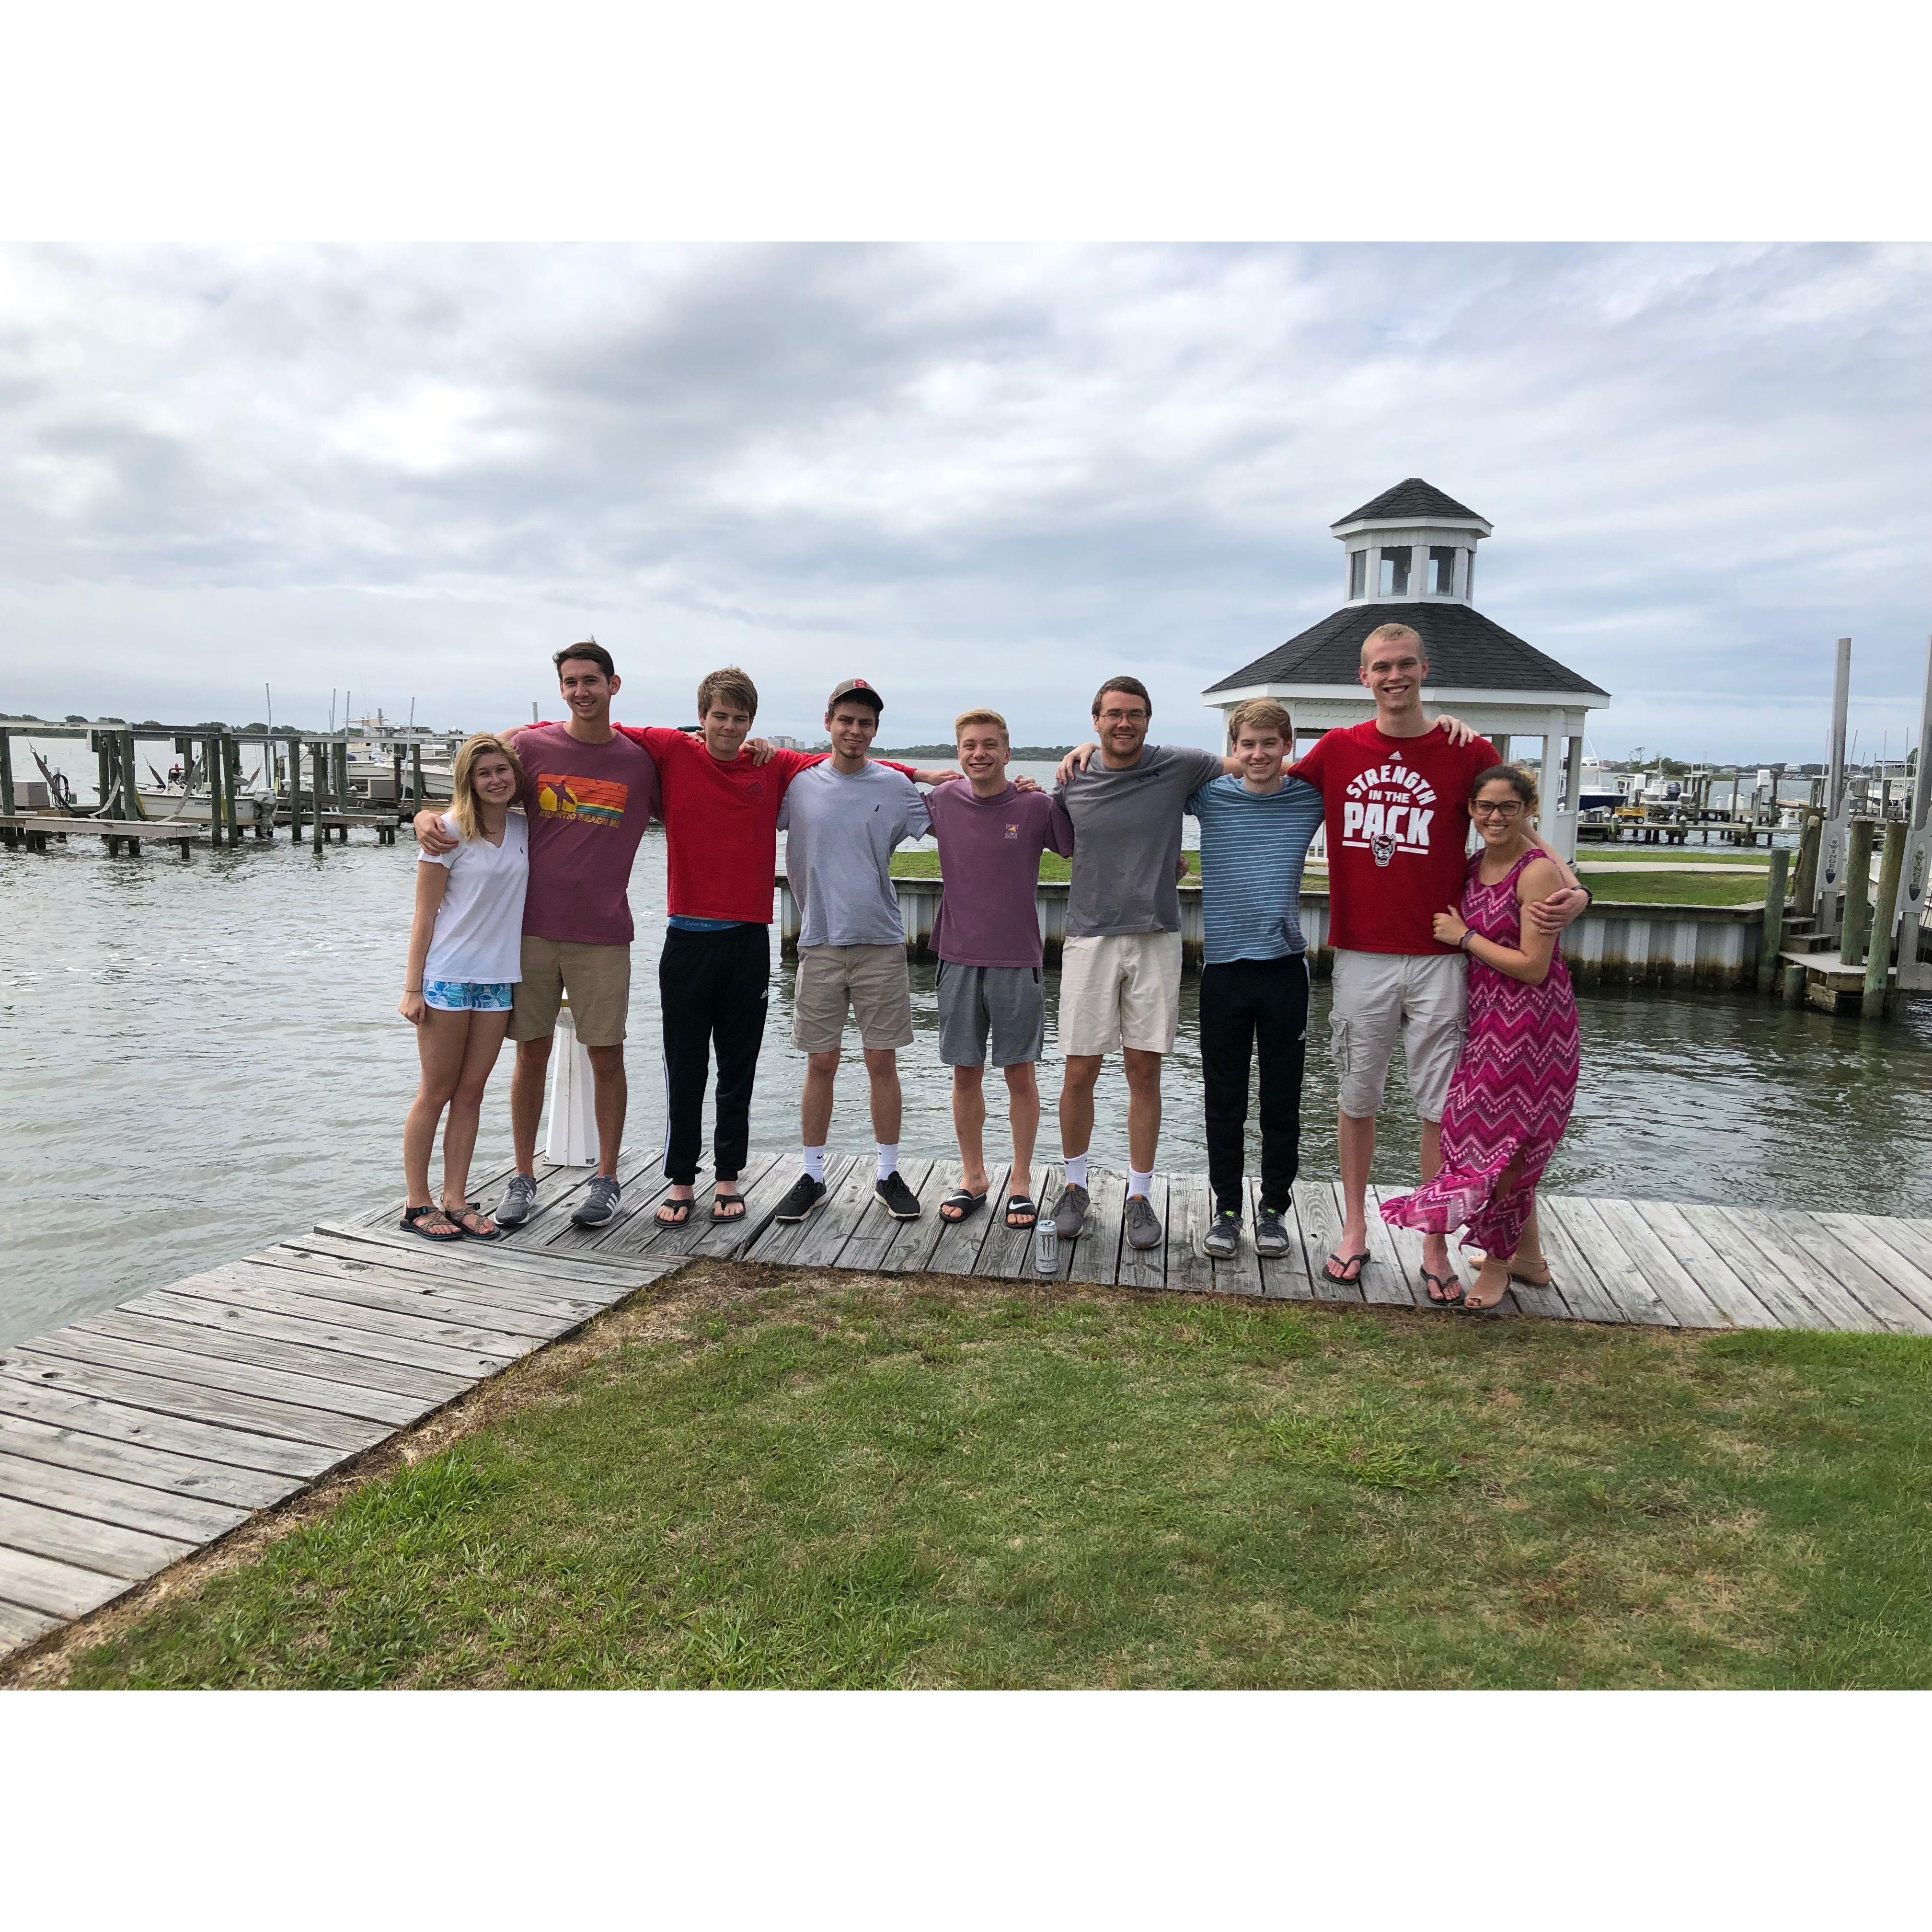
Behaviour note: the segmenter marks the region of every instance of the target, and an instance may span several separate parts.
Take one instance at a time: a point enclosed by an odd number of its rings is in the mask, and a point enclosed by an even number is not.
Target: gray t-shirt
[[[790,887],[802,910],[800,946],[904,944],[904,919],[890,878],[890,854],[904,838],[926,833],[930,823],[924,796],[900,772],[873,762],[855,775],[841,774],[829,759],[799,772],[786,792],[778,824],[787,833],[786,870]]]
[[[1076,772],[1057,794],[1072,820],[1076,833],[1066,930],[1070,938],[1180,930],[1180,922],[1176,878],[1186,802],[1193,791],[1223,774],[1220,756],[1193,748],[1148,745],[1135,764],[1125,769],[1110,769],[1096,752],[1084,773]]]

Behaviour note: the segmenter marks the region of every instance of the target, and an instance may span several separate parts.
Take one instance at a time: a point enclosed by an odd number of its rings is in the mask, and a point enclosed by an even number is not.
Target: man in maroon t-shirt
[[[658,802],[658,770],[648,752],[614,731],[610,720],[610,701],[622,685],[608,652],[592,641],[567,646],[554,657],[561,694],[571,714],[566,724],[530,725],[506,734],[524,769],[521,802],[530,820],[530,862],[520,965],[509,1036],[518,1045],[510,1097],[516,1168],[494,1218],[512,1228],[528,1220],[536,1190],[534,1165],[553,1032],[566,992],[578,1035],[592,1062],[599,1166],[572,1221],[584,1227],[605,1225],[621,1205],[617,1166],[628,1096],[624,1059],[633,929],[626,890],[638,846]],[[452,848],[438,813],[425,810],[416,820],[419,842],[433,854]]]
[[[1434,939],[1433,915],[1460,902],[1466,875],[1472,780],[1502,760],[1492,743],[1478,736],[1459,746],[1421,710],[1428,665],[1422,638],[1412,627],[1394,623],[1378,626],[1364,642],[1358,676],[1377,703],[1373,721],[1327,734],[1292,773],[1323,793],[1330,893],[1331,1030],[1340,1099],[1338,1133],[1346,1214],[1340,1241],[1324,1268],[1330,1281],[1352,1286],[1368,1262],[1366,1194],[1388,1069],[1399,1037],[1421,1126],[1420,1174],[1425,1182],[1439,1168],[1442,1106],[1466,1030],[1466,963],[1459,951]],[[1454,1302],[1462,1292],[1444,1234],[1425,1235],[1422,1276],[1432,1302]],[[1546,931],[1561,931],[1588,905],[1590,896],[1564,866],[1568,887],[1529,908],[1529,916]]]

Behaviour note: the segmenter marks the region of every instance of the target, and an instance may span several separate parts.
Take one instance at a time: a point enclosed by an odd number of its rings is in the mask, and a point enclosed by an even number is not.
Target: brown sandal
[[[459,1242],[464,1238],[463,1229],[442,1208],[434,1204],[406,1209],[399,1224],[400,1229],[440,1244],[448,1245]]]

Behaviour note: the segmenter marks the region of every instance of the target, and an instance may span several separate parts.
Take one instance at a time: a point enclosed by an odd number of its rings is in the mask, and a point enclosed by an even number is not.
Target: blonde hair
[[[459,749],[452,764],[452,812],[462,838],[469,842],[482,836],[482,802],[475,787],[475,768],[482,758],[496,754],[508,760],[520,789],[525,777],[520,759],[512,746],[495,734],[479,733],[468,738]]]
[[[1006,721],[1000,714],[988,709],[976,709],[963,712],[956,719],[955,732],[956,746],[960,735],[968,725],[986,724],[996,728],[1010,748],[1010,734]]]
[[[698,686],[697,698],[698,715],[701,721],[715,698],[736,701],[755,719],[758,706],[757,688],[748,676],[738,667],[730,666],[707,674]]]
[[[1365,662],[1370,646],[1378,641],[1393,642],[1400,639],[1412,641],[1421,657],[1426,662],[1426,646],[1419,632],[1406,624],[1392,622],[1379,626],[1369,633],[1364,640],[1362,657]]]
[[[1251,728],[1258,732],[1276,731],[1286,740],[1292,750],[1295,740],[1292,717],[1286,708],[1274,700],[1264,699],[1249,701],[1234,708],[1228,719],[1228,740],[1232,747],[1244,728]]]

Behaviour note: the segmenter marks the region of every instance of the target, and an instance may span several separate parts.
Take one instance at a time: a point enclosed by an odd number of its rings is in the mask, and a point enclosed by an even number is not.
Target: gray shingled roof
[[[1208,688],[1210,693],[1269,683],[1331,686],[1354,684],[1362,644],[1370,632],[1384,622],[1400,622],[1412,625],[1426,640],[1432,686],[1456,688],[1608,694],[1466,604],[1450,600],[1361,602],[1351,604]]]
[[[1487,520],[1418,477],[1407,478],[1336,522],[1341,525],[1364,519],[1382,519],[1434,515]]]

